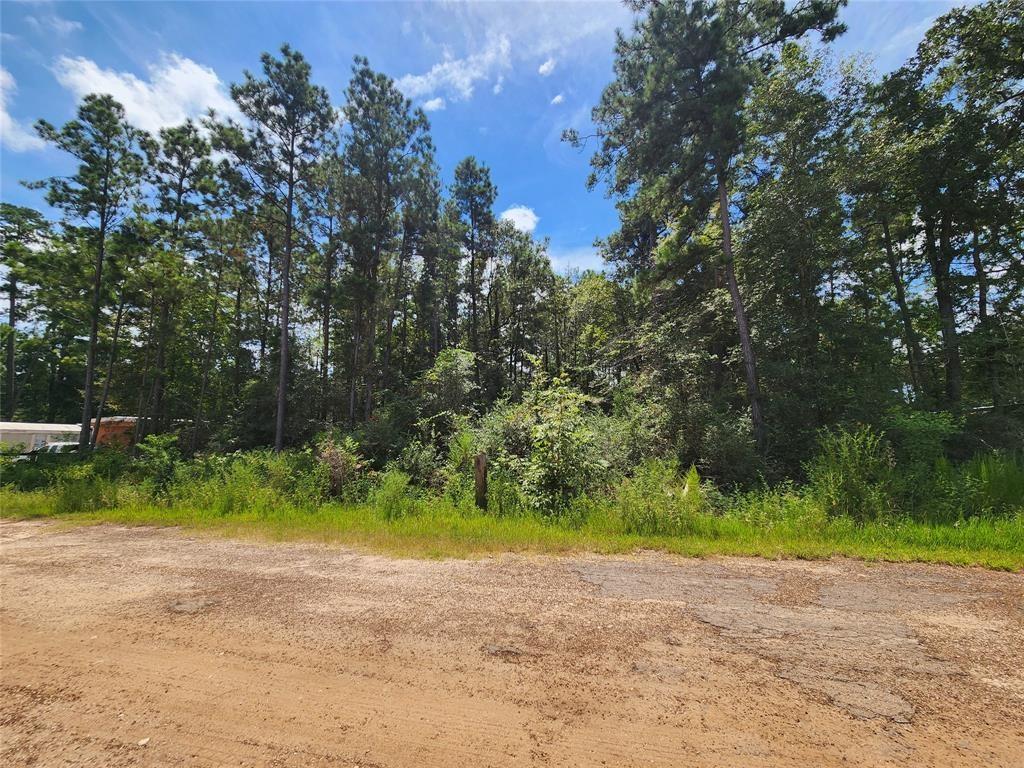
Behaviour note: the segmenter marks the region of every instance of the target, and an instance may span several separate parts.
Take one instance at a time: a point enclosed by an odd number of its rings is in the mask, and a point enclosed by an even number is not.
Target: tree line
[[[230,89],[241,120],[214,115],[149,135],[132,126],[112,96],[88,95],[63,127],[38,121],[38,135],[72,157],[77,168],[68,176],[30,182],[63,217],[53,222],[35,210],[3,203],[2,228],[8,319],[5,336],[4,416],[24,420],[81,421],[81,448],[95,444],[94,423],[112,415],[137,415],[136,436],[174,431],[187,451],[299,446],[327,428],[358,434],[368,454],[383,461],[436,424],[448,401],[467,419],[519,398],[540,380],[570,386],[606,413],[640,413],[658,437],[656,446],[726,482],[798,473],[824,427],[940,413],[967,425],[977,446],[1014,445],[1024,430],[1016,405],[1024,401],[1024,140],[1024,21],[1019,0],[1000,0],[949,12],[934,23],[910,61],[881,79],[859,60],[837,61],[828,44],[843,31],[836,1],[634,0],[635,28],[617,38],[614,76],[593,112],[593,135],[567,132],[566,139],[593,153],[591,186],[601,185],[616,199],[620,227],[600,244],[608,270],[557,276],[542,243],[494,215],[496,189],[486,165],[472,156],[461,161],[443,186],[426,116],[364,58],[356,57],[342,105],[334,106],[302,55],[286,45]]]

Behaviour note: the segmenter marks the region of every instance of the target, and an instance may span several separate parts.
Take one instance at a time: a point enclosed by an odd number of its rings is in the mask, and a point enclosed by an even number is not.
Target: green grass
[[[575,524],[549,521],[534,515],[500,517],[484,514],[442,498],[415,501],[411,512],[395,517],[395,510],[370,503],[349,505],[330,503],[305,509],[288,503],[235,508],[229,513],[183,501],[161,504],[130,492],[120,494],[113,506],[73,512],[60,512],[53,492],[18,492],[0,488],[0,516],[9,519],[46,518],[72,525],[101,524],[175,526],[216,535],[274,541],[309,541],[348,546],[392,555],[429,558],[472,557],[505,552],[540,553],[626,553],[647,549],[698,557],[725,555],[815,559],[843,556],[880,561],[942,563],[1016,571],[1024,570],[1024,518],[1019,514],[998,518],[976,518],[956,524],[932,524],[900,520],[858,523],[844,518],[826,518],[799,496],[780,494],[742,505],[724,514],[699,513],[685,518],[672,535],[639,535],[627,533],[613,502],[590,504]]]

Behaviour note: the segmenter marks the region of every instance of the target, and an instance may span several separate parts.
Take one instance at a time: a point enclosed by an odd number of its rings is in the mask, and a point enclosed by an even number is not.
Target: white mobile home
[[[62,424],[7,422],[0,422],[0,445],[7,449],[21,445],[23,451],[35,450],[47,444],[58,442],[72,442],[77,441],[81,426],[77,424]]]

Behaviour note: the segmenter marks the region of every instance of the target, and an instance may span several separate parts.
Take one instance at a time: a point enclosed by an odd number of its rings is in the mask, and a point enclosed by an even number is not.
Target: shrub
[[[692,465],[697,466],[702,475],[712,479],[722,487],[749,486],[764,472],[764,461],[756,449],[750,426],[750,414],[720,410],[710,403],[703,401],[694,401],[681,406],[677,425],[676,454],[682,466]]]
[[[91,464],[86,462],[68,466],[58,471],[54,504],[54,509],[58,514],[86,512],[114,506],[117,502],[117,484],[102,477],[97,476]]]
[[[451,348],[440,351],[431,368],[423,374],[416,384],[420,404],[418,426],[425,441],[441,448],[450,437],[465,428],[469,417],[474,413],[473,404],[478,391],[474,376],[475,358],[473,353],[462,349]]]
[[[709,513],[710,509],[696,467],[690,467],[684,480],[680,481],[677,463],[668,461],[652,460],[645,463],[632,478],[625,480],[618,489],[615,499],[626,532],[644,535],[677,535],[691,530],[698,515]]]
[[[259,516],[269,515],[288,509],[316,509],[327,497],[330,482],[326,465],[320,463],[310,450],[275,453],[269,450],[238,452],[224,457],[206,457],[178,465],[174,482],[167,492],[172,501],[184,503],[197,509],[208,509],[220,516],[239,513],[249,513]]]
[[[434,488],[443,486],[444,480],[442,469],[439,465],[437,454],[430,445],[425,445],[418,440],[413,440],[405,446],[393,463],[393,467],[409,474],[413,482],[422,487]]]
[[[940,459],[945,456],[946,443],[958,432],[959,427],[951,414],[944,412],[933,413],[906,408],[892,409],[887,415],[884,424],[884,433],[892,447],[894,459],[899,466],[919,465],[930,468]]]
[[[884,421],[884,434],[892,447],[894,463],[898,470],[894,473],[893,493],[903,511],[913,517],[924,519],[946,519],[959,517],[955,496],[950,496],[950,491],[956,492],[952,469],[946,458],[946,446],[959,429],[957,422],[949,413],[934,413],[915,410],[904,407],[889,411]]]
[[[96,475],[112,481],[120,478],[130,466],[131,459],[127,451],[120,448],[111,446],[112,447],[101,447],[93,451],[89,459]]]
[[[597,411],[588,416],[588,425],[596,441],[598,454],[608,465],[609,473],[606,477],[606,485],[611,485],[620,478],[632,474],[648,459],[664,457],[669,453],[672,444],[665,438],[669,434],[668,411],[663,404],[653,399],[640,397],[631,386],[615,391],[613,398],[614,402],[612,413],[608,414]]]
[[[506,401],[499,401],[491,410],[482,416],[477,426],[475,438],[480,449],[486,452],[491,460],[509,467],[525,463],[533,448],[533,426],[535,419],[535,414],[528,403],[513,404]]]
[[[222,473],[184,491],[184,498],[197,508],[209,510],[218,517],[236,514],[248,514],[258,517],[266,517],[286,506],[287,502],[275,488],[267,482],[265,474],[261,472],[257,462],[237,460],[230,463]]]
[[[499,464],[489,471],[488,480],[487,512],[497,516],[517,516],[525,514],[528,510],[528,500],[523,492],[521,482],[507,469]]]
[[[787,481],[774,487],[765,487],[734,495],[728,499],[728,509],[725,514],[764,529],[770,529],[775,526],[789,523],[818,524],[828,520],[821,505],[811,493],[803,492]]]
[[[77,454],[61,454],[39,455],[27,460],[15,460],[15,455],[0,455],[0,482],[5,486],[10,486],[19,491],[32,491],[46,488],[54,484],[56,470],[69,465],[80,463],[81,459]]]
[[[536,420],[532,428],[533,446],[524,472],[524,490],[532,505],[544,514],[555,515],[565,512],[574,498],[585,493],[593,484],[602,466],[595,451],[594,438],[584,418],[583,407],[589,399],[560,380],[556,378],[550,388],[533,392],[531,397]]]
[[[473,467],[473,461],[475,453],[475,443],[473,434],[467,430],[461,430],[452,435],[448,443],[448,461],[450,471],[456,475],[465,473]]]
[[[390,470],[382,474],[378,485],[371,494],[370,502],[380,515],[386,520],[395,520],[411,514],[415,511],[415,497],[410,486],[410,476],[398,470]]]
[[[174,478],[175,468],[182,457],[177,447],[177,435],[169,434],[148,435],[137,445],[138,457],[135,463],[135,469],[142,478],[150,481],[157,495],[164,493]]]
[[[989,453],[976,456],[960,469],[961,487],[964,493],[963,506],[968,515],[985,516],[1010,515],[1016,513],[1024,513],[1024,458],[1018,454]]]
[[[830,517],[843,516],[859,521],[872,520],[894,511],[893,496],[893,456],[889,443],[876,431],[865,425],[851,430],[844,428],[823,431],[820,438],[818,455],[812,460],[808,468],[811,492]]]
[[[329,436],[324,436],[317,442],[315,454],[318,460],[325,468],[328,481],[328,489],[331,496],[348,501],[354,501],[365,497],[364,479],[366,472],[366,463],[360,454],[356,441],[350,435],[337,440]]]

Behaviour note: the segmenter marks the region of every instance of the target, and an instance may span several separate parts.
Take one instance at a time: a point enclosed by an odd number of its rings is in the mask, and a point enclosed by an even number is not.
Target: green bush
[[[796,487],[789,481],[774,487],[766,487],[737,494],[728,499],[726,515],[765,530],[785,524],[816,525],[825,522],[828,518],[818,500],[813,495]]]
[[[56,492],[54,502],[54,509],[58,514],[88,512],[115,506],[118,500],[117,483],[96,475],[92,464],[83,462],[65,467],[56,472]]]
[[[451,348],[440,351],[431,368],[423,374],[416,383],[419,402],[419,416],[417,424],[424,441],[441,449],[453,435],[465,429],[470,419],[475,414],[474,405],[478,390],[475,380],[475,355],[464,349]]]
[[[267,450],[256,450],[215,457],[202,457],[177,464],[173,483],[169,484],[164,495],[173,503],[180,503],[196,509],[207,509],[220,516],[244,513],[265,516],[289,509],[317,509],[328,497],[330,485],[329,470],[310,450],[277,453]]]
[[[11,487],[19,491],[34,491],[52,486],[55,481],[55,471],[67,466],[80,463],[81,459],[76,453],[67,454],[41,454],[26,460],[15,460],[15,456],[8,454],[0,456],[0,484]]]
[[[674,429],[676,433],[675,452],[681,466],[695,465],[704,477],[711,479],[723,488],[747,487],[753,484],[765,471],[764,459],[756,449],[750,426],[750,418],[748,413],[724,411],[707,402],[697,400],[677,407],[679,412],[675,418]]]
[[[473,434],[467,430],[460,430],[452,435],[448,442],[448,467],[450,472],[457,475],[466,473],[472,469],[475,453],[475,443]]]
[[[819,451],[808,467],[809,485],[812,494],[830,517],[840,516],[863,522],[892,514],[895,510],[893,497],[894,483],[892,449],[882,435],[869,427],[861,426],[851,430],[844,428],[824,431],[820,438]]]
[[[147,435],[137,446],[138,457],[135,463],[136,472],[152,484],[154,491],[158,496],[167,490],[174,478],[176,466],[181,459],[181,454],[177,447],[177,435],[168,433],[157,435]]]
[[[496,465],[488,472],[488,479],[487,512],[497,516],[518,516],[528,513],[529,503],[522,489],[522,485],[518,478],[501,465]]]
[[[967,516],[1002,516],[1024,513],[1024,458],[1019,454],[990,453],[977,456],[960,468],[961,487],[965,493],[962,506]]]
[[[524,490],[534,508],[547,515],[557,515],[567,511],[573,499],[586,493],[593,485],[603,465],[596,453],[594,437],[584,417],[583,406],[589,399],[560,379],[555,379],[550,388],[533,391],[531,401],[535,416],[532,432],[533,445],[524,473]]]
[[[407,473],[416,485],[426,488],[439,488],[444,486],[444,474],[438,460],[438,456],[432,446],[423,444],[418,440],[412,440],[402,451],[393,463],[393,467]]]
[[[677,463],[668,461],[652,460],[645,463],[632,478],[626,480],[620,485],[614,498],[626,532],[641,535],[678,535],[692,530],[696,518],[711,511],[695,467],[689,469],[684,480],[680,480]]]
[[[217,517],[239,514],[249,514],[259,517],[265,517],[286,506],[286,502],[276,490],[266,482],[266,478],[254,462],[234,461],[229,464],[222,473],[201,483],[182,488],[177,500],[186,501],[194,508],[208,510]]]
[[[475,439],[481,451],[485,451],[491,460],[510,468],[524,465],[533,448],[533,426],[536,418],[533,410],[527,402],[514,404],[507,401],[500,401],[488,412],[482,416],[477,425]]]
[[[410,486],[410,476],[398,470],[391,470],[383,473],[380,478],[378,485],[371,494],[370,502],[379,514],[386,520],[395,520],[413,514],[416,508],[415,494]]]
[[[324,468],[327,477],[329,493],[333,497],[348,501],[354,501],[364,499],[367,491],[365,481],[367,474],[367,464],[360,454],[358,445],[354,438],[348,436],[338,439],[328,435],[320,438],[316,444],[315,455]]]
[[[959,426],[951,414],[944,412],[934,413],[904,408],[889,410],[883,425],[883,431],[892,448],[895,462],[900,467],[916,466],[931,467],[939,460],[946,456],[946,444],[959,430]]]

